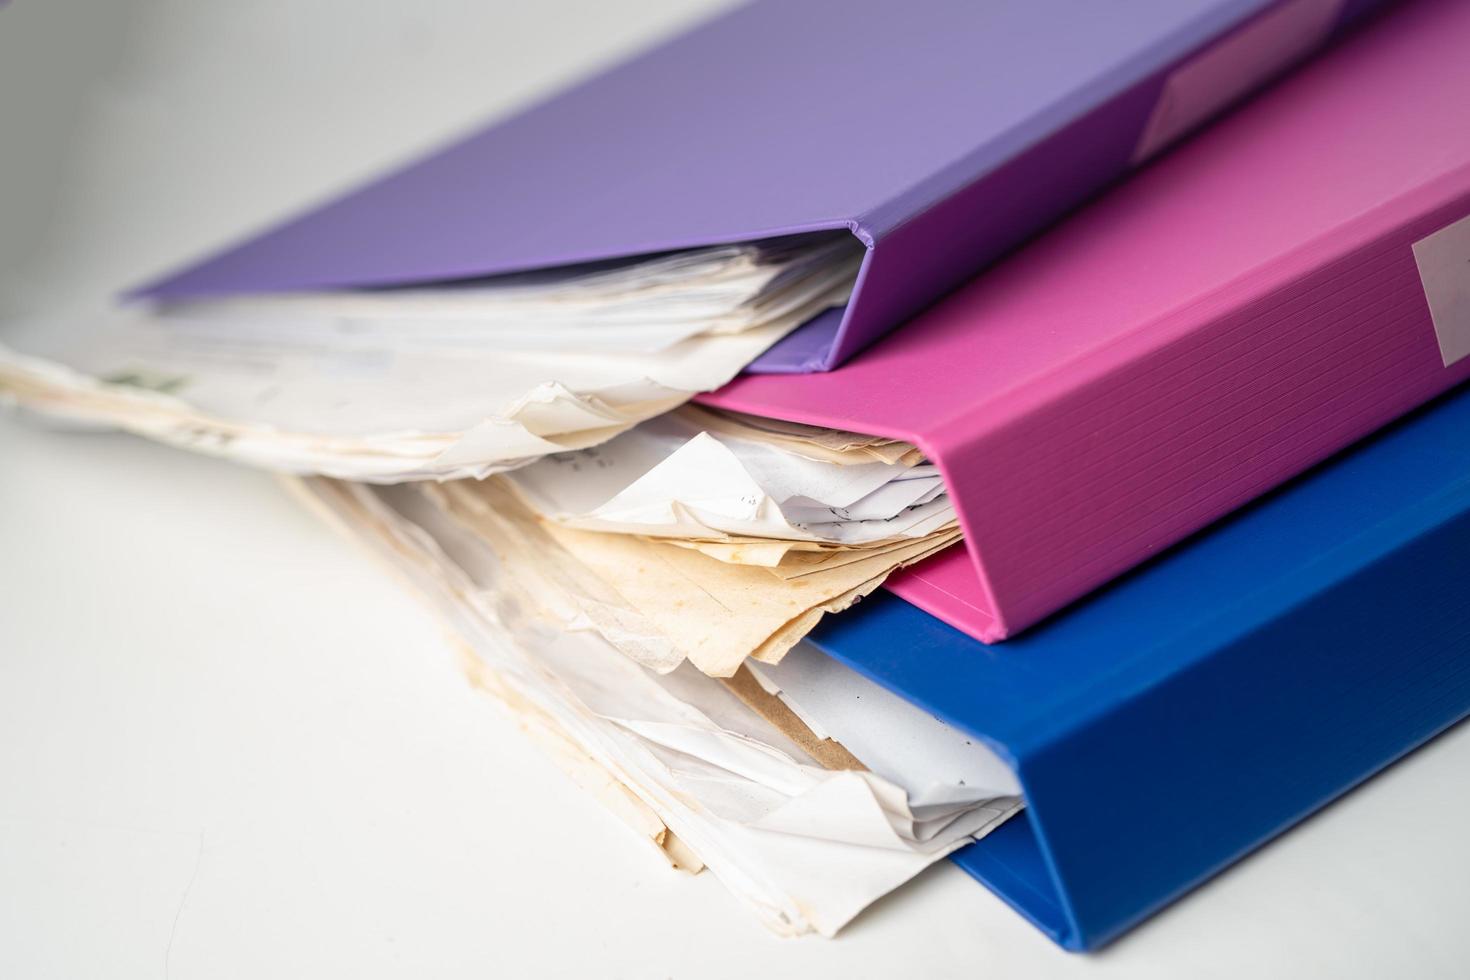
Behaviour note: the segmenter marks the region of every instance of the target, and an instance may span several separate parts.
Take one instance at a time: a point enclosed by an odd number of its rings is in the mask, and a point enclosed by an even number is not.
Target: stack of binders
[[[468,669],[577,778],[679,868],[712,870],[777,931],[832,933],[885,892],[947,855],[1066,949],[1095,949],[1470,712],[1470,367],[1470,5],[1453,0],[1131,0],[1115,4],[765,1],[746,6],[410,166],[131,294],[125,313],[14,328],[0,348],[0,392],[41,412],[112,425],[285,473],[305,500],[413,582],[464,638]]]

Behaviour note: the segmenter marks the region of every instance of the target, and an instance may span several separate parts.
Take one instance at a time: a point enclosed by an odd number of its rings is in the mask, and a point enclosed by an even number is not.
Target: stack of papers
[[[917,539],[956,527],[956,516],[940,473],[909,443],[689,406],[651,421],[594,450],[551,456],[510,476],[511,483],[535,511],[568,527],[638,534],[697,543],[707,554],[746,564],[775,564],[787,551],[874,547]]]
[[[956,541],[960,532],[953,528],[910,540],[869,548],[790,553],[773,567],[743,565],[724,561],[669,542],[616,533],[580,530],[539,519],[507,490],[508,481],[493,478],[483,482],[459,481],[427,488],[430,500],[515,567],[528,601],[566,628],[590,628],[636,661],[657,671],[671,671],[686,659],[709,676],[730,677],[748,657],[775,664],[828,613],[840,611],[877,588],[894,569],[919,560]]]
[[[379,482],[485,476],[555,452],[592,446],[725,382],[774,342],[822,310],[846,301],[864,249],[846,233],[800,236],[470,281],[401,288],[190,300],[123,314],[92,312],[7,328],[0,352],[0,392],[50,414],[123,428],[178,445],[284,471]]]
[[[311,477],[292,483],[310,503],[406,577],[462,637],[473,674],[585,785],[680,868],[712,870],[773,929],[789,935],[812,931],[830,935],[865,906],[941,857],[997,826],[1020,807],[1019,788],[1006,766],[989,750],[808,647],[799,647],[778,666],[745,671],[723,683],[686,667],[661,674],[625,658],[595,630],[558,628],[526,606],[526,597],[545,598],[537,571],[507,561],[450,511],[434,487],[422,483],[386,488]]]
[[[72,421],[107,425],[284,472],[301,497],[403,574],[455,630],[472,680],[505,704],[568,772],[680,869],[712,869],[777,932],[831,934],[872,901],[1020,809],[1016,780],[991,751],[801,643],[818,621],[874,591],[889,574],[959,540],[957,518],[939,471],[910,443],[697,407],[688,398],[722,384],[775,339],[848,295],[862,251],[845,234],[711,248],[572,269],[426,287],[209,299],[9,328],[0,355],[0,391],[30,409]]]
[[[32,325],[16,342],[51,355],[51,361],[0,349],[0,386],[30,408],[120,427],[186,446],[292,472],[379,483],[439,479],[429,499],[518,569],[527,602],[564,626],[587,626],[641,665],[667,672],[686,660],[710,676],[731,677],[748,658],[774,665],[827,614],[841,611],[877,588],[889,574],[958,541],[961,530],[938,470],[910,443],[682,404],[692,393],[722,383],[772,337],[841,295],[855,270],[848,238],[806,237],[777,243],[731,246],[441,287],[217,299],[167,305],[154,313]]]
[[[670,670],[686,659],[711,676],[730,677],[748,657],[774,665],[828,613],[838,612],[875,590],[891,572],[959,541],[960,529],[941,478],[912,445],[688,407],[641,425],[598,448],[556,455],[493,480],[448,482],[430,492],[435,502],[518,568],[537,569],[532,598],[564,625],[586,624],[635,660],[658,671]]]

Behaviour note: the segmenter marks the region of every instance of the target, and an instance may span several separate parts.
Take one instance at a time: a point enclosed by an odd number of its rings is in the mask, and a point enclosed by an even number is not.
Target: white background
[[[1463,977],[1470,973],[1470,728],[1454,730],[1168,910],[1097,957],[1064,955],[957,869],[943,864],[870,911],[835,941],[773,939],[709,877],[673,873],[520,737],[513,724],[465,684],[438,626],[394,581],[305,513],[265,475],[121,437],[47,432],[0,418],[0,977],[618,976],[635,977],[1107,976]],[[714,7],[700,2],[478,2],[19,0],[0,14],[0,302],[11,313],[105,292],[153,273],[592,69]]]

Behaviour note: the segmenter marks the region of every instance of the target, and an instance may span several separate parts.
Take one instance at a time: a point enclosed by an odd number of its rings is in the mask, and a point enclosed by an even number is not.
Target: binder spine
[[[839,322],[827,317],[807,324],[762,354],[746,371],[753,374],[803,374],[830,371],[1003,255],[1011,247],[1064,215],[1129,168],[1129,159],[1153,105],[1157,102],[1166,72],[1160,71],[994,169],[994,158],[1005,159],[1010,151],[990,145],[932,178],[927,184],[850,223],[852,232],[869,249]]]
[[[940,182],[957,185],[937,200],[924,204],[900,200],[880,213],[867,215],[859,222],[860,234],[873,242],[868,262],[831,349],[824,354],[818,370],[830,370],[1000,257],[1011,247],[1065,215],[1130,168],[1129,158],[1160,92],[1166,72],[1158,72],[992,170],[986,162],[968,161],[950,171],[983,175],[958,184],[950,174],[940,175]]]
[[[1018,771],[1026,792],[1031,832],[1053,878],[1066,919],[1054,936],[1068,948],[1093,950],[1470,713],[1470,482],[1465,482],[1373,531],[1372,558],[1360,561],[1354,573],[1300,602],[1283,597],[1281,614],[1262,616],[1257,627],[1220,644],[1185,670],[1129,693],[1104,712],[1019,753]],[[984,878],[985,858],[961,854],[957,863]],[[1353,563],[1356,555],[1339,553],[1321,560]],[[1319,572],[1308,566],[1297,577],[1308,581]],[[1176,647],[1188,650],[1193,638],[1182,637]],[[1391,640],[1382,626],[1396,624]]]
[[[1227,67],[1212,72],[1212,83],[1224,91],[1205,108],[1176,125],[1169,143],[1263,86],[1383,0],[1278,0],[1179,58],[1156,67],[1137,82],[1094,103],[1095,91],[1106,91],[1110,78],[1071,97],[1071,104],[1051,114],[1074,113],[1075,120],[1046,136],[1024,130],[983,146],[850,223],[854,234],[871,249],[840,323],[812,324],[773,348],[748,368],[753,373],[807,373],[831,370],[1025,240],[1067,214],[1148,157],[1143,145],[1156,121],[1172,76],[1228,48]],[[1037,119],[1030,128],[1044,134],[1052,120]]]
[[[1411,249],[1412,242],[1470,211],[1470,169],[1416,192],[1427,202],[1414,219],[1377,232],[1387,211],[1364,216],[1335,252],[1320,243],[1104,349],[1091,352],[1002,405],[976,406],[975,415],[999,419],[953,439],[936,438],[935,454],[956,497],[970,555],[990,587],[995,623],[987,642],[1021,630],[1136,564],[1469,376],[1470,360],[1444,367]]]

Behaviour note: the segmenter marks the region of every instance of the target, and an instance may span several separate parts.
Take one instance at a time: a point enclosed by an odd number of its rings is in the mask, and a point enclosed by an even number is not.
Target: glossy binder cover
[[[1013,764],[1029,807],[997,832],[957,853],[954,859],[1060,944],[1076,950],[1096,948],[1470,712],[1470,387],[1462,389],[1311,472],[1015,640],[987,647],[894,596],[878,596],[825,623],[812,638],[826,652],[987,743]]]
[[[970,0],[768,0],[745,6],[361,189],[139,291],[139,295],[172,296],[386,285],[472,277],[666,250],[824,230],[850,231],[869,249],[848,308],[818,318],[763,357],[758,367],[770,371],[820,370],[840,362],[1102,185],[1311,50],[1376,0],[1033,0],[1023,3],[977,3]]]
[[[911,440],[939,465],[958,506],[968,553],[957,548],[890,581],[892,590],[984,641],[1012,634],[1470,375],[1470,302],[1463,279],[1470,253],[1470,2],[1422,0],[1394,7],[1364,30],[988,272],[853,363],[824,376],[742,378],[704,400],[733,409]]]

